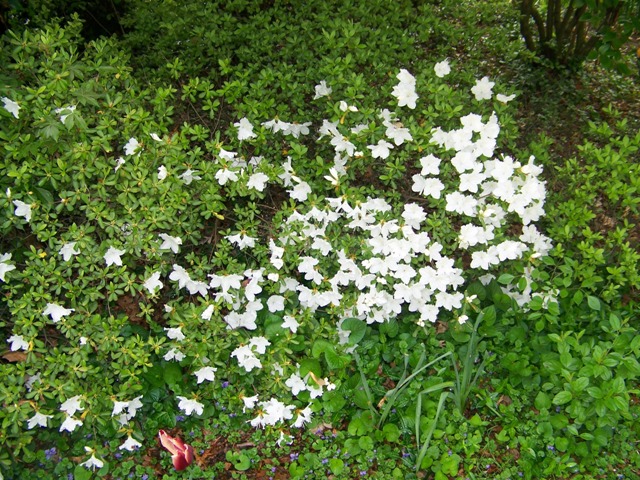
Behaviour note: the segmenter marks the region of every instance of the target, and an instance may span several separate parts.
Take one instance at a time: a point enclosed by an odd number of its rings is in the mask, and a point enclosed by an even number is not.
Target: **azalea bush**
[[[1,286],[5,302],[2,325],[8,353],[3,367],[3,465],[16,471],[35,460],[37,450],[55,445],[63,456],[79,458],[79,468],[107,471],[112,452],[146,448],[160,429],[174,427],[177,414],[207,420],[221,408],[233,410],[254,428],[275,428],[283,445],[324,410],[336,415],[352,394],[353,357],[362,339],[386,325],[402,322],[426,338],[433,334],[436,321],[462,328],[486,300],[485,284],[524,309],[537,294],[547,303],[554,297],[531,277],[552,244],[534,225],[544,214],[545,186],[534,158],[517,159],[500,151],[501,116],[514,96],[498,90],[488,76],[464,85],[447,59],[416,73],[399,67],[388,74],[378,90],[387,94],[388,104],[372,105],[343,91],[344,85],[324,76],[301,88],[309,100],[308,111],[280,111],[273,118],[240,102],[212,129],[207,122],[172,124],[176,96],[191,97],[202,118],[237,96],[228,85],[217,88],[205,79],[191,78],[179,93],[171,84],[145,91],[133,78],[124,56],[111,40],[93,41],[80,54],[78,42],[79,21],[8,36],[2,54],[9,76],[2,92],[3,169]],[[415,171],[404,195],[394,189],[395,169]],[[371,167],[388,172],[378,179]]]

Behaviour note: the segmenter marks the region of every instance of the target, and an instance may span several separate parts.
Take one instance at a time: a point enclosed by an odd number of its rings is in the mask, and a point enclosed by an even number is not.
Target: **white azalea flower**
[[[435,64],[434,69],[436,76],[441,78],[449,74],[451,70],[448,60],[444,60]]]
[[[2,97],[1,100],[3,101],[4,107],[7,111],[11,113],[15,118],[19,118],[19,111],[21,107],[18,103],[6,97]]]
[[[120,157],[116,159],[116,166],[114,167],[114,171],[117,172],[126,162],[126,160],[122,157]]]
[[[190,169],[187,169],[185,172],[178,176],[183,182],[186,186],[191,184],[193,180],[199,180],[202,178],[199,176],[195,174],[198,172]]]
[[[164,356],[164,360],[169,361],[174,360],[178,362],[182,361],[186,356],[181,352],[175,348],[173,348],[167,352]]]
[[[163,289],[163,284],[160,279],[161,272],[155,272],[144,282],[143,286],[148,290],[151,295],[158,289]]]
[[[247,188],[255,189],[261,192],[263,191],[269,179],[267,175],[261,172],[258,172],[251,175],[248,180],[247,184]]]
[[[182,333],[181,328],[183,327],[176,327],[174,328],[164,328],[164,329],[167,333],[167,337],[170,339],[178,341],[182,341],[186,338],[184,334]]]
[[[59,254],[63,256],[64,261],[69,261],[71,257],[80,254],[81,252],[75,250],[75,246],[77,242],[68,242],[63,245],[58,252]]]
[[[47,420],[53,416],[51,415],[46,415],[39,412],[35,412],[33,416],[27,420],[27,428],[32,429],[36,426],[47,427]]]
[[[478,101],[491,99],[492,93],[492,89],[495,83],[490,81],[488,76],[484,76],[481,80],[477,80],[475,86],[471,90],[475,97]]]
[[[75,419],[74,417],[67,415],[64,421],[61,425],[59,430],[60,432],[64,431],[73,432],[75,429],[83,424],[82,420]]]
[[[189,399],[181,396],[176,396],[180,400],[178,406],[186,415],[191,415],[195,412],[198,415],[202,415],[204,407],[204,405],[193,399]]]
[[[215,381],[215,373],[217,370],[216,368],[209,366],[197,370],[194,374],[197,378],[197,383],[199,384],[206,380],[209,381]]]
[[[516,95],[514,94],[508,96],[501,94],[497,94],[496,97],[496,99],[500,102],[505,104],[515,99]]]
[[[127,155],[131,155],[135,154],[138,149],[139,149],[140,145],[139,143],[135,138],[131,137],[127,143],[124,148],[126,156]]]
[[[22,216],[28,223],[31,218],[31,211],[32,205],[23,202],[19,200],[14,200],[13,203],[16,206],[14,214],[17,216]]]
[[[141,443],[134,439],[129,435],[127,439],[119,448],[120,450],[124,450],[133,451],[141,447],[142,445]]]
[[[50,315],[52,321],[56,323],[60,321],[63,317],[68,315],[75,311],[75,309],[68,309],[56,304],[51,303],[47,303],[47,305],[43,312],[42,311],[43,315]]]
[[[95,457],[95,453],[92,453],[91,457],[86,461],[79,464],[83,466],[88,469],[99,469],[103,467],[105,463],[101,460]],[[89,447],[85,447],[85,448],[88,452],[92,452],[93,451]]]
[[[394,148],[392,144],[383,140],[379,140],[377,145],[368,145],[367,148],[371,150],[372,156],[374,158],[379,158],[384,159],[389,158],[390,150]]]
[[[234,126],[238,128],[238,140],[242,141],[243,140],[253,138],[257,136],[253,131],[253,126],[245,116],[238,122],[234,123]]]
[[[77,395],[66,400],[60,407],[60,410],[66,413],[67,415],[72,416],[74,415],[76,411],[83,411],[84,409],[80,404],[82,400],[82,395]]]
[[[331,94],[332,92],[332,88],[327,86],[326,81],[322,79],[319,84],[315,86],[315,93],[314,100]]]
[[[203,312],[200,317],[204,320],[210,320],[214,311],[214,305],[209,305]]]
[[[417,99],[419,98],[415,90],[416,84],[416,79],[405,69],[401,69],[399,73],[396,77],[401,82],[393,88],[392,95],[398,99],[398,106],[406,106],[411,109],[415,109]]]
[[[7,263],[11,258],[13,254],[8,253],[0,255],[0,280],[5,281],[5,274],[8,272],[16,269],[15,265]]]
[[[22,335],[13,335],[7,339],[7,342],[11,343],[10,350],[13,351],[23,350],[26,351],[29,349],[29,344]]]
[[[165,250],[169,249],[175,254],[177,254],[179,250],[179,246],[182,245],[182,239],[179,237],[174,237],[163,233],[159,234],[159,235],[163,242],[160,247],[161,250]]]
[[[107,266],[113,265],[122,266],[122,261],[120,257],[127,252],[125,250],[121,250],[111,247],[107,251],[103,257],[105,261]]]

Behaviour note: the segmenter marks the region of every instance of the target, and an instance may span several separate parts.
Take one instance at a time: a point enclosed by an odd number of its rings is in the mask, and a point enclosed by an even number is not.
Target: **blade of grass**
[[[432,423],[428,430],[427,435],[419,452],[416,462],[416,467],[415,465],[416,472],[419,471],[422,462],[430,445],[430,441],[436,426],[443,407],[446,400],[450,394],[450,392],[442,392],[440,396],[436,413]],[[419,417],[421,412],[417,411],[416,414],[416,434],[418,445],[419,447],[419,427],[420,419]],[[447,384],[451,382],[443,382]],[[423,396],[421,392],[420,397]],[[421,402],[419,402],[420,406]]]
[[[369,387],[367,379],[362,366],[360,358],[355,350],[353,353],[360,375],[363,388],[367,397],[367,402],[373,418],[378,418],[379,414],[374,405],[374,401],[372,393]]]
[[[404,389],[410,384],[413,379],[423,371],[450,355],[451,355],[451,352],[446,352],[430,362],[422,366],[418,366],[425,360],[425,355],[423,351],[415,371],[407,378],[399,382],[395,388],[387,392],[384,398],[388,398],[378,423],[378,428],[382,425],[393,408],[397,399]]]

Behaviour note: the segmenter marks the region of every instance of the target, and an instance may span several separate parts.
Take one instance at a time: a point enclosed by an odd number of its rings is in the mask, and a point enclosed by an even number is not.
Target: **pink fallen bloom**
[[[172,459],[175,469],[179,471],[183,470],[194,461],[194,450],[190,445],[186,445],[181,439],[172,437],[163,430],[159,430],[159,436],[162,446],[172,454]]]

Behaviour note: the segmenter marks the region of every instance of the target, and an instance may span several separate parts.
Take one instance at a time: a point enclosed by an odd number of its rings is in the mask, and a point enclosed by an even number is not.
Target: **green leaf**
[[[609,322],[611,327],[614,332],[618,332],[619,331],[621,327],[621,323],[620,318],[616,315],[612,313],[609,318]]]
[[[308,347],[307,340],[303,335],[297,335],[290,340],[287,345],[292,351],[297,352],[305,351]]]
[[[486,425],[489,423],[487,422],[482,420],[480,416],[478,414],[474,414],[469,420],[470,424],[477,427],[481,426]]]
[[[358,445],[365,451],[370,452],[374,450],[374,442],[373,440],[370,436],[366,435],[365,436],[361,436],[358,441]]]
[[[316,359],[304,358],[300,363],[300,376],[305,377],[309,372],[313,372],[317,377],[322,377],[322,369],[319,361]]]
[[[465,292],[465,296],[470,297],[476,295],[481,302],[485,299],[487,294],[486,289],[480,281],[475,281],[470,284],[467,288]]]
[[[341,370],[345,368],[350,362],[351,358],[348,356],[342,355],[338,355],[333,349],[325,351],[325,359],[329,368],[332,370]]]
[[[333,458],[329,460],[329,467],[331,471],[334,475],[340,475],[344,470],[344,461],[338,458]]]
[[[282,327],[283,319],[282,317],[275,315],[271,313],[267,313],[265,317],[265,337],[272,339],[284,335],[286,332],[284,328]]]
[[[176,424],[176,415],[163,411],[157,415],[156,420],[158,424],[163,428],[173,428]]]
[[[585,390],[589,384],[589,378],[585,377],[581,377],[572,382],[572,388],[577,392],[581,392]]]
[[[50,138],[54,140],[54,141],[58,141],[59,135],[59,128],[54,124],[48,124],[47,126],[42,129],[41,130],[42,134],[47,138]]]
[[[155,364],[147,370],[142,376],[145,380],[149,382],[153,387],[163,387],[165,383],[163,376],[163,369],[161,365],[157,363],[153,363]]]
[[[600,311],[601,307],[601,305],[600,301],[597,297],[591,296],[587,296],[587,301],[588,305],[591,309],[596,311]]]
[[[566,452],[568,448],[569,444],[569,440],[563,437],[561,437],[555,439],[555,446],[558,451],[562,452]]]
[[[576,305],[580,305],[582,302],[584,298],[584,294],[579,290],[577,290],[573,296],[573,301]]]
[[[322,397],[322,401],[323,409],[328,412],[333,413],[338,412],[342,410],[346,403],[346,399],[342,392],[336,390],[331,391],[326,391]]]
[[[347,318],[341,323],[341,328],[350,332],[349,337],[349,345],[356,345],[365,336],[367,327],[365,322],[362,320],[354,318]]]
[[[34,191],[37,197],[42,203],[48,207],[54,206],[54,199],[53,194],[46,189],[41,187],[34,187]]]
[[[233,463],[234,464],[234,468],[239,471],[243,471],[248,470],[251,466],[251,462],[248,456],[244,454],[240,454],[235,456]]]
[[[93,472],[90,470],[78,464],[75,468],[73,478],[74,476],[74,480],[88,480],[93,476]]]
[[[327,351],[332,351],[335,353],[334,347],[332,343],[326,340],[318,339],[313,343],[311,353],[314,358],[319,358],[321,354]]]
[[[364,390],[361,389],[356,391],[353,395],[353,401],[357,407],[362,408],[360,409],[366,410],[370,408],[371,404],[369,398]]]
[[[563,391],[561,392],[560,392],[554,397],[552,401],[554,405],[562,405],[567,403],[571,401],[573,397],[570,391]]]
[[[170,386],[183,382],[182,381],[183,376],[181,367],[176,363],[166,363],[164,367],[163,377],[165,382]]]
[[[483,310],[481,313],[482,317],[482,322],[485,326],[494,324],[497,318],[496,309],[493,305],[491,305]]]
[[[398,334],[400,328],[397,319],[392,319],[381,324],[379,328],[381,333],[385,334],[391,338],[395,338]]]
[[[386,441],[394,443],[400,439],[401,433],[399,428],[395,424],[389,423],[383,426],[383,431]]]
[[[550,422],[553,427],[553,429],[557,431],[561,430],[566,427],[569,423],[568,419],[565,415],[561,414],[557,414],[550,417]]]
[[[552,403],[550,397],[544,392],[539,392],[536,397],[534,403],[535,407],[539,410],[548,409],[551,407]]]
[[[152,388],[147,394],[148,398],[152,401],[155,402],[159,402],[168,395],[166,390],[167,389],[155,387],[157,388]]]

